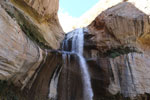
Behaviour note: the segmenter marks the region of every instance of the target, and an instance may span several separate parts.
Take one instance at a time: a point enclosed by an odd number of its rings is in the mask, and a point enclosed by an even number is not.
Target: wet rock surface
[[[62,66],[62,56],[59,52],[55,51],[57,52],[48,52],[48,54],[46,58],[40,66],[37,72],[32,78],[26,87],[26,89],[25,89],[29,98],[27,99],[30,100],[45,100],[49,99],[48,97],[49,93],[54,92],[56,88],[57,91],[57,87],[54,86],[50,91],[49,87],[50,88],[51,81],[53,77],[53,76],[55,73],[56,72],[56,77],[55,77],[56,79],[57,75],[59,73],[55,71],[57,68],[61,68]],[[57,94],[58,93],[54,94],[57,95]]]

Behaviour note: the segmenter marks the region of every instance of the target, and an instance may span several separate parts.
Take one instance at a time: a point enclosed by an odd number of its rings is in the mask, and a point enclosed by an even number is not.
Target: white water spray
[[[85,58],[83,56],[84,40],[84,33],[82,28],[78,29],[77,29],[74,34],[73,36],[72,43],[72,52],[77,54],[77,56],[78,56],[81,69],[83,82],[84,90],[84,100],[92,100],[93,94],[93,92],[91,86],[91,82],[88,70],[88,68]]]

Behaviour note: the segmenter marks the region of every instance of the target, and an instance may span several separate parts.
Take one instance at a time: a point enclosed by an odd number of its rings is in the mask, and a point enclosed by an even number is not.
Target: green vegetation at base
[[[107,50],[104,54],[104,56],[109,56],[107,57],[113,58],[118,57],[118,56],[130,53],[137,52],[136,48],[126,47],[119,47],[117,48],[113,48],[109,50]],[[140,53],[140,52],[139,51],[139,53]]]

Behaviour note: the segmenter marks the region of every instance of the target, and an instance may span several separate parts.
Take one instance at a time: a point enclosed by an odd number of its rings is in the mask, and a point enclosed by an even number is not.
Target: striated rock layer
[[[106,50],[111,48],[115,48],[118,46],[128,46],[137,47],[136,42],[141,40],[143,36],[149,33],[150,29],[149,23],[149,16],[147,15],[143,12],[130,3],[120,3],[122,4],[118,4],[118,5],[108,9],[100,14],[88,27],[89,31],[90,31],[91,35],[94,35],[90,40],[94,42],[95,41],[98,50],[103,49],[102,51],[105,51],[104,47]],[[138,40],[139,38],[140,40]]]
[[[100,14],[88,27],[88,31],[85,32],[87,39],[85,44],[86,50],[85,54],[88,60],[91,73],[91,76],[93,85],[93,89],[95,93],[94,97],[96,100],[100,99],[113,100],[122,100],[127,99],[144,100],[142,99],[148,100],[150,91],[149,84],[150,86],[150,78],[149,74],[150,70],[150,65],[149,44],[150,22],[149,16],[137,8],[131,3],[125,2],[117,5],[113,7],[108,9]]]
[[[42,45],[49,46],[49,48],[57,49],[60,47],[60,43],[63,39],[64,36],[63,35],[64,33],[59,23],[57,15],[58,7],[58,0],[40,0],[42,1],[36,0],[10,0],[4,1],[6,0],[1,0],[0,3],[2,6],[8,13],[12,18],[16,18],[15,19],[21,27],[23,31],[27,34],[32,38],[38,42]]]
[[[21,86],[25,85],[30,78],[31,78],[35,71],[38,67],[42,61],[43,57],[43,51],[33,42],[28,38],[20,28],[18,24],[6,13],[4,9],[0,6],[0,38],[1,36],[0,43],[0,79],[3,80],[11,80],[16,84],[20,85]]]
[[[0,80],[7,80],[13,82],[17,86],[21,88],[26,100],[71,100],[83,100],[83,89],[84,85],[81,78],[82,72],[79,67],[78,58],[75,54],[66,52],[71,50],[73,40],[71,36],[78,30],[71,31],[68,35],[70,40],[67,40],[67,51],[49,50],[45,50],[46,47],[54,49],[60,48],[60,43],[63,38],[63,32],[60,26],[57,18],[58,2],[57,0],[0,0],[0,47]],[[102,12],[90,25],[83,29],[84,37],[84,56],[87,62],[90,75],[92,88],[94,95],[92,100],[129,100],[133,99],[138,100],[148,100],[150,97],[150,61],[149,47],[150,19],[148,13],[138,9],[136,3],[135,4],[127,2],[122,2]],[[66,41],[67,37],[63,40]],[[65,59],[63,59],[65,55]]]
[[[14,84],[15,86],[19,87],[19,90],[23,90],[22,92],[26,94],[25,96],[33,97],[37,100],[35,91],[39,88],[38,84],[33,86],[34,82],[39,79],[39,76],[42,70],[41,69],[47,64],[43,63],[47,60],[46,59],[44,59],[49,57],[49,61],[53,59],[53,57],[49,56],[52,53],[46,53],[48,52],[43,49],[48,48],[56,49],[60,47],[60,44],[63,38],[63,31],[60,25],[57,17],[58,5],[58,1],[56,0],[55,1],[41,0],[41,2],[25,0],[0,0],[0,38],[1,36],[0,43],[0,48],[1,46],[0,53],[0,84],[2,84],[6,82],[1,80],[5,80],[9,83],[9,82]],[[44,94],[44,98],[46,98],[45,93],[48,93],[49,88],[49,81],[51,78],[53,72],[53,68],[47,69],[47,67],[45,67],[49,74],[51,70],[51,73],[45,81],[46,81],[47,87],[45,92],[41,91],[43,92],[41,93]],[[0,98],[3,99],[3,97],[1,98],[2,93],[3,94],[10,94],[10,91],[1,89],[0,92]],[[41,95],[39,96],[41,99],[43,95],[42,96]],[[8,99],[9,95],[5,97]],[[43,6],[40,6],[42,2]],[[57,66],[54,66],[54,70],[55,68]],[[42,85],[39,83],[41,85],[42,89],[43,89]],[[34,94],[30,96],[31,95],[29,93]],[[34,91],[31,89],[34,88]],[[43,14],[43,10],[44,8],[44,12]],[[27,95],[26,91],[28,91]],[[33,91],[32,93],[29,91]],[[6,86],[5,84],[3,85]],[[24,96],[22,99],[23,100]]]
[[[132,3],[124,2],[116,5],[106,10],[99,15],[87,28],[83,28],[85,36],[85,43],[84,47],[85,47],[84,55],[87,61],[90,74],[91,78],[92,87],[94,94],[93,100],[97,100],[148,100],[150,97],[150,87],[149,89],[150,82],[150,78],[149,74],[150,70],[150,66],[149,43],[150,23],[148,15],[137,8]],[[83,84],[80,80],[80,71],[77,66],[80,66],[74,62],[74,58],[68,55],[67,66],[62,66],[62,70],[59,78],[58,85],[58,100],[84,100],[78,97],[80,92],[80,97],[82,97],[82,92]],[[77,30],[67,33],[70,34],[65,36],[70,38],[70,40],[67,38],[63,41],[68,41],[69,45],[67,45],[67,48],[71,49],[73,40],[72,41],[73,34]],[[78,85],[79,88],[77,88],[77,83]]]

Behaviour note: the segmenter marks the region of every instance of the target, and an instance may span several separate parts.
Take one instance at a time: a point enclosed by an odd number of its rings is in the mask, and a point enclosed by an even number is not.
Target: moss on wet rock
[[[0,100],[26,100],[20,95],[22,95],[20,90],[18,89],[10,82],[2,80],[0,80]]]
[[[121,47],[121,46],[117,48],[113,48],[109,50],[107,50],[104,54],[104,55],[109,57],[112,58],[118,57],[118,56],[130,53],[137,52],[137,50],[133,47]]]

